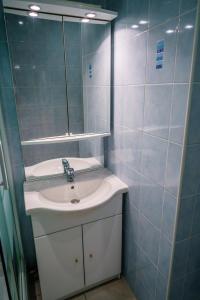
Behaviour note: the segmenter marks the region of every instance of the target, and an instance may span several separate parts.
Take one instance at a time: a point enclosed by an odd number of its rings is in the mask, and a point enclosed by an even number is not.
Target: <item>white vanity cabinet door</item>
[[[55,300],[59,299],[84,287],[83,253],[82,246],[82,232],[81,227],[77,227],[70,229],[41,237],[35,239],[36,250],[38,267],[43,300]]]
[[[122,222],[122,215],[118,215],[113,217],[112,217],[87,224],[83,226],[83,238],[84,250],[85,270],[85,274],[86,286],[99,282],[112,277],[121,273],[121,256]]]

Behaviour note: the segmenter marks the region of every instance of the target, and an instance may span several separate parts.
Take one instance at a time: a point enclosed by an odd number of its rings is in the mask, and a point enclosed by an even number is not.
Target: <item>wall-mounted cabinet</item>
[[[39,13],[37,18],[30,17],[26,11],[6,9],[6,19],[9,47],[11,56],[16,94],[16,105],[22,144],[47,143],[51,138],[51,143],[63,142],[79,139],[83,136],[110,134],[110,75],[111,51],[110,22],[95,20],[85,23],[81,22],[82,19],[75,17],[67,17],[50,14]]]
[[[121,214],[70,229],[65,230],[41,237],[35,238],[35,242],[40,281],[42,292],[43,300],[47,300],[64,299],[64,297],[69,296],[96,284],[115,277],[121,273],[121,248],[122,216]]]

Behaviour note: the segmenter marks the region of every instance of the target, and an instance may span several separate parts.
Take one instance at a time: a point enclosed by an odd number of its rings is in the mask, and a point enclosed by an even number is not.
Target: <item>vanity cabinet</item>
[[[55,233],[35,239],[35,244],[37,256],[37,261],[38,267],[43,300],[54,300],[61,299],[65,296],[83,288],[84,286],[83,252],[82,249],[82,231],[81,227],[76,227],[71,229]]]
[[[121,272],[121,241],[122,219],[122,215],[117,216],[101,220],[87,224],[83,226],[83,239],[84,251],[85,273],[85,281],[86,287],[96,283],[112,277]]]
[[[35,238],[35,242],[39,274],[43,300],[54,300],[63,299],[89,287],[118,276],[121,272],[121,249],[122,227],[122,216],[121,214],[76,227],[40,237]]]

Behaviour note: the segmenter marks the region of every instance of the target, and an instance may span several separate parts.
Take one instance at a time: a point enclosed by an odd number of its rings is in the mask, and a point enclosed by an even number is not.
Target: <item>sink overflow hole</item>
[[[70,202],[73,204],[77,204],[81,201],[78,199],[72,199]]]
[[[71,189],[74,189],[74,186],[71,186]]]

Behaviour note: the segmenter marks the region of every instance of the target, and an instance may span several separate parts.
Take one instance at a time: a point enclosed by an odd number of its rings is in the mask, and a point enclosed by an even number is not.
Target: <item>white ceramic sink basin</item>
[[[65,176],[52,179],[25,183],[24,187],[25,191],[25,200],[26,212],[29,214],[43,210],[59,212],[74,212],[86,210],[96,207],[110,200],[115,195],[118,193],[122,193],[127,192],[127,186],[115,176],[107,170],[103,168],[98,170],[80,174],[75,177],[75,182],[71,183],[67,182]]]
[[[57,176],[55,175],[63,174],[63,171],[62,158],[56,158],[58,159],[53,159],[45,161],[42,162],[29,167],[25,167],[25,171],[26,179],[28,180],[33,179],[36,177]],[[93,157],[87,158],[65,157],[67,158],[63,158],[68,160],[71,167],[74,168],[75,172],[88,171],[86,170],[95,169],[101,167],[101,164],[94,158]]]

